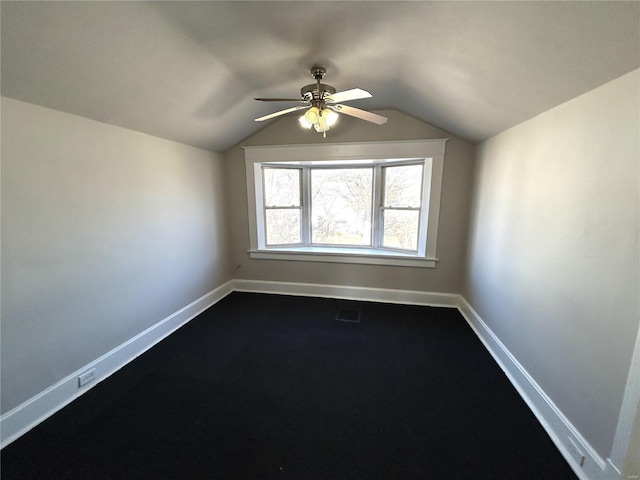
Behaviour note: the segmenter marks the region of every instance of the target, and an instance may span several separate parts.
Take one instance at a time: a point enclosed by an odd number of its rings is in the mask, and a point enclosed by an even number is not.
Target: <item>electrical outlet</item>
[[[92,381],[96,378],[96,369],[94,368],[84,373],[78,377],[78,387],[81,387],[86,384]]]
[[[568,445],[568,450],[571,455],[576,461],[581,468],[583,466],[585,461],[585,457],[583,453],[577,445],[575,441],[570,437],[567,439],[569,440]]]

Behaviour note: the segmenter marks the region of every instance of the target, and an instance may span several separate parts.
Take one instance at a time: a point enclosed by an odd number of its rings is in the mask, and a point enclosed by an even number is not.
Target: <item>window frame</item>
[[[310,165],[304,166],[308,181],[306,186],[308,191],[307,201],[308,222],[304,223],[308,230],[309,235],[308,242],[308,246],[313,247],[317,247],[330,249],[339,248],[370,249],[375,248],[374,242],[374,234],[373,230],[375,222],[373,220],[374,205],[376,192],[375,191],[375,167],[369,164],[351,165],[346,165],[341,162],[336,162],[335,166],[330,164],[334,162],[324,162],[324,164],[316,165]],[[372,176],[371,209],[372,207],[371,218],[372,222],[370,229],[371,245],[332,244],[316,242],[313,242],[313,230],[311,224],[313,220],[313,187],[312,170],[340,170],[345,168],[354,169],[368,169],[372,171]]]
[[[385,250],[396,250],[409,253],[414,252],[423,257],[426,252],[426,240],[428,220],[429,214],[428,210],[430,186],[426,180],[430,180],[431,171],[427,169],[424,159],[419,159],[415,161],[408,160],[401,162],[387,162],[379,166],[379,196],[378,201],[374,203],[374,215],[377,219],[378,230],[376,247]],[[419,207],[399,207],[387,206],[387,174],[385,169],[400,166],[408,166],[411,165],[422,165],[421,194],[421,203]],[[386,210],[396,210],[398,211],[417,210],[419,215],[418,220],[417,244],[415,250],[399,249],[384,246],[384,228],[385,220],[384,216]]]
[[[250,258],[382,265],[393,265],[434,268],[437,262],[437,240],[444,159],[447,139],[430,139],[424,140],[329,144],[242,146],[245,155],[250,247],[248,253]],[[378,246],[360,247],[304,244],[311,241],[304,236],[309,225],[303,223],[311,220],[302,215],[301,224],[301,237],[303,244],[270,246],[266,244],[264,193],[262,167],[301,167],[321,164],[327,168],[334,168],[333,163],[343,166],[373,164],[378,171],[373,174],[381,175],[381,167],[413,162],[423,164],[423,190],[422,207],[427,214],[420,216],[418,251],[398,250]],[[304,206],[310,206],[310,190],[304,182],[309,182],[310,170],[302,168],[301,199]],[[373,215],[381,215],[381,190],[379,195],[374,192]]]
[[[262,214],[258,220],[258,225],[264,230],[264,248],[272,248],[282,246],[288,246],[292,247],[305,245],[305,238],[304,234],[305,228],[303,224],[305,220],[304,212],[305,206],[303,179],[304,174],[304,170],[300,167],[285,165],[287,166],[281,166],[269,164],[261,164]],[[283,206],[273,206],[267,205],[266,198],[266,192],[264,172],[266,168],[275,169],[281,169],[298,170],[299,200],[299,205]],[[300,242],[288,244],[268,244],[267,239],[268,235],[267,226],[267,210],[299,210],[300,214],[300,233],[299,231]]]

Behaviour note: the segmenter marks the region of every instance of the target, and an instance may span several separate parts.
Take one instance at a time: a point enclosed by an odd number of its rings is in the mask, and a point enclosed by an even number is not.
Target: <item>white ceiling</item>
[[[252,119],[290,105],[255,102],[253,96],[297,96],[301,86],[313,82],[308,69],[317,61],[329,67],[325,81],[340,90],[359,87],[369,90],[374,98],[349,103],[363,109],[395,108],[472,141],[483,140],[565,101],[640,67],[640,2],[396,2],[15,2],[1,1],[1,83],[3,95],[215,151],[224,151],[264,126]]]

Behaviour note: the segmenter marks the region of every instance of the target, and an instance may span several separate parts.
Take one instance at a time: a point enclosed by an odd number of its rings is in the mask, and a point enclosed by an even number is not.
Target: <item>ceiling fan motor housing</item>
[[[301,95],[304,100],[308,101],[315,100],[319,100],[329,95],[336,93],[336,89],[332,86],[326,84],[319,83],[315,84],[310,84],[305,86],[301,88]]]
[[[311,69],[311,74],[317,83],[304,86],[301,90],[301,96],[303,100],[311,102],[313,106],[320,107],[324,106],[324,100],[326,96],[336,93],[336,89],[330,85],[319,83],[324,77],[326,73],[326,67],[319,65],[314,65]]]

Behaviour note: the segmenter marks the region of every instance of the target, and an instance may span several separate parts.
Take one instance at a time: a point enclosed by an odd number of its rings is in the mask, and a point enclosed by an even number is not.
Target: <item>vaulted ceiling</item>
[[[395,108],[474,142],[489,137],[632,70],[640,67],[640,2],[296,2],[17,2],[1,1],[1,90],[3,95],[207,149],[221,152],[265,126],[252,120],[289,104],[255,102],[253,96],[297,96],[302,86],[313,82],[308,69],[318,61],[329,69],[325,81],[340,90],[358,87],[371,91],[373,98],[349,103],[363,109]]]

